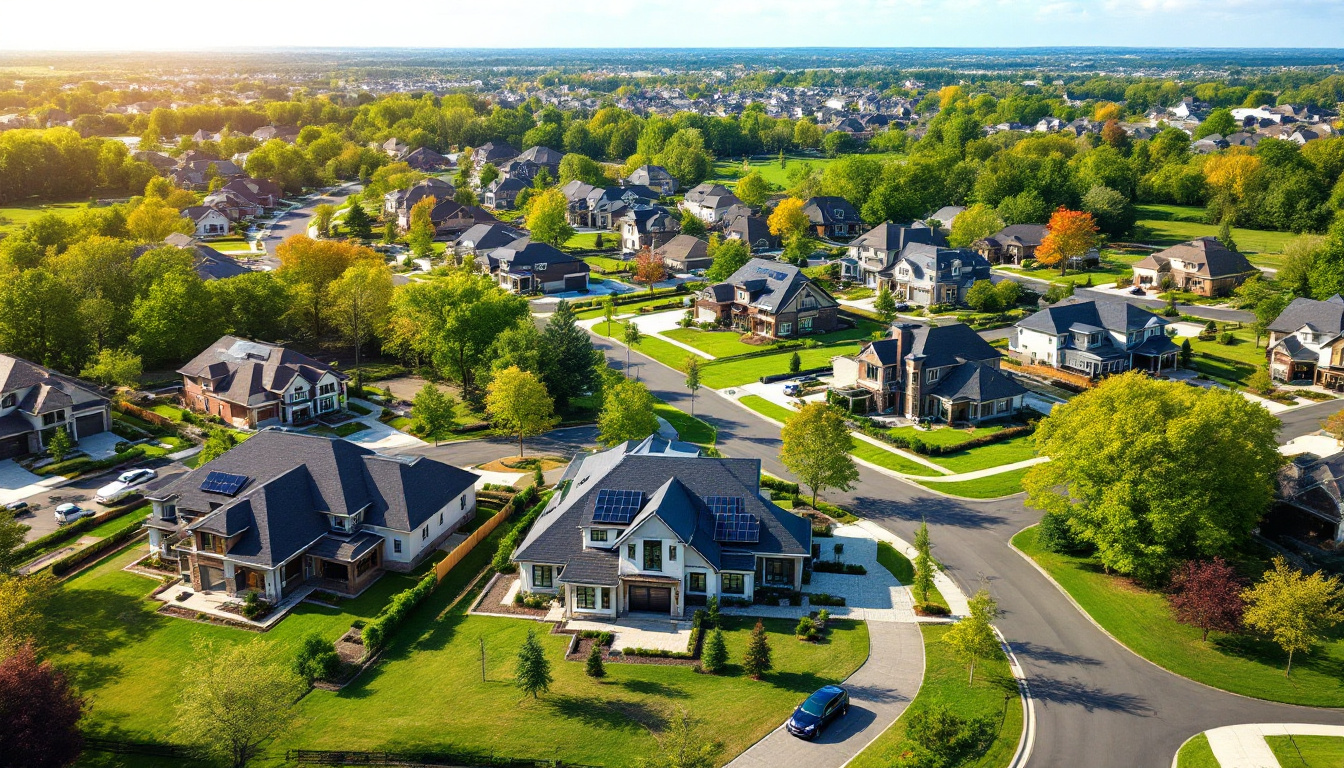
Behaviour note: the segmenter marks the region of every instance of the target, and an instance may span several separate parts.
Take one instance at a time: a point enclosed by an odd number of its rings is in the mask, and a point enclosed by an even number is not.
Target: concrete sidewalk
[[[1323,736],[1344,738],[1344,726],[1338,726],[1292,723],[1276,723],[1272,724],[1243,724],[1212,729],[1205,732],[1212,751],[1222,768],[1280,768],[1280,764],[1265,740],[1265,736]]]

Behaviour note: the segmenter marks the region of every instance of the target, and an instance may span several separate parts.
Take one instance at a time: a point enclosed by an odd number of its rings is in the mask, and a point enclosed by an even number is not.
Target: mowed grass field
[[[1136,205],[1138,217],[1134,239],[1143,243],[1160,246],[1168,246],[1200,237],[1217,236],[1219,226],[1207,223],[1205,209],[1193,206],[1161,205]],[[1259,266],[1276,267],[1279,261],[1273,256],[1282,252],[1285,245],[1300,235],[1290,232],[1252,230],[1233,227],[1232,234],[1239,250],[1248,255],[1254,255],[1251,261]]]
[[[18,203],[7,206],[0,206],[0,234],[9,234],[17,231],[37,217],[47,213],[52,213],[65,216],[73,216],[90,207],[89,201],[72,201],[70,202],[48,203],[31,202],[27,203]]]
[[[768,158],[758,157],[749,160],[745,171],[742,160],[719,160],[714,165],[714,176],[709,181],[723,184],[731,189],[735,186],[736,180],[752,171],[757,171],[770,184],[782,189],[789,187],[788,171],[800,165],[807,164],[816,170],[821,170],[840,159],[816,155],[786,154],[782,167],[777,156]],[[862,156],[885,162],[902,158],[902,153],[863,153]]]

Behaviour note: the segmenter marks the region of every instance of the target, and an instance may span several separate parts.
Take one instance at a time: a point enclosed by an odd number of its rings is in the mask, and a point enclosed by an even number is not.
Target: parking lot
[[[39,491],[25,499],[29,504],[31,513],[16,518],[19,522],[31,528],[24,537],[27,542],[58,529],[54,514],[55,507],[64,503],[74,503],[84,508],[101,512],[105,508],[92,501],[97,489],[115,480],[118,475],[131,467],[127,466],[97,474],[78,478],[64,485]],[[160,478],[176,475],[188,471],[182,463],[163,460],[158,460],[139,465],[155,469]]]

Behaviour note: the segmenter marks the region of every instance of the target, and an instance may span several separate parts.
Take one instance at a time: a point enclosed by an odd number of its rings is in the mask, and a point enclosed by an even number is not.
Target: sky
[[[721,0],[717,3],[625,2],[606,0],[401,0],[388,4],[334,0],[320,2],[237,0],[222,4],[168,2],[164,0],[64,0],[54,5],[28,0],[0,0],[0,50],[217,50],[235,47],[427,47],[431,48],[602,47],[929,47],[1106,46],[1157,47],[1338,47],[1344,44],[1344,0]]]

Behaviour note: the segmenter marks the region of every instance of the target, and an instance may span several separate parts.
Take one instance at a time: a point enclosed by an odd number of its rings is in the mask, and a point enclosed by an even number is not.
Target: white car
[[[93,510],[86,510],[73,503],[67,503],[56,506],[55,513],[55,518],[58,525],[64,525],[70,523],[87,516],[92,516],[95,514]]]
[[[135,488],[156,477],[155,469],[141,468],[127,471],[121,474],[117,480],[98,489],[94,497],[96,502],[103,505],[108,505],[127,497],[133,493]]]

